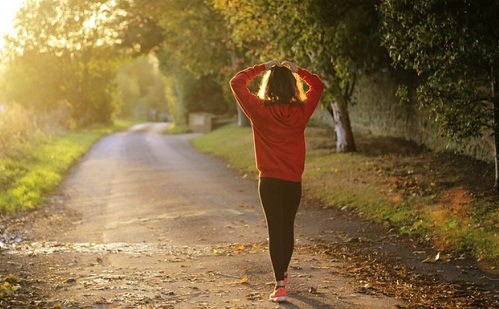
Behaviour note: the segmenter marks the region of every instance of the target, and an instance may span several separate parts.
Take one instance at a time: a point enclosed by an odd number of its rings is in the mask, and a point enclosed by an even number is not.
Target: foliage
[[[120,22],[123,26],[120,33],[121,38],[120,47],[131,50],[134,56],[146,55],[154,52],[158,50],[164,40],[164,30],[157,24],[156,13],[165,9],[164,2],[149,0],[133,1],[135,0],[125,0],[117,2],[117,8],[127,13],[119,18]]]
[[[8,37],[5,51],[6,65],[5,80],[3,84],[4,100],[35,108],[39,112],[44,113],[60,109],[68,110],[75,125],[82,126],[93,123],[110,123],[116,110],[114,77],[122,56],[113,46],[118,37],[116,17],[120,12],[113,9],[113,1],[88,1],[28,0],[18,13],[16,19],[16,36]]]
[[[120,117],[125,118],[136,116],[143,118],[143,114],[150,110],[166,113],[168,112],[168,108],[165,95],[165,82],[163,77],[159,70],[157,60],[152,56],[147,57],[143,56],[136,59],[132,62],[123,66],[118,73],[116,79],[118,90],[121,95]]]
[[[495,13],[499,10],[498,1],[486,0],[474,0],[458,1],[436,0],[397,1],[387,0],[382,2],[380,9],[384,17],[385,44],[395,65],[415,70],[421,78],[417,93],[417,98],[424,108],[432,113],[434,118],[440,125],[440,134],[452,139],[459,139],[479,136],[489,132],[493,118],[493,103],[496,99],[491,91],[490,84],[499,69],[499,21]]]
[[[379,19],[375,9],[375,2],[355,0],[343,1],[310,0],[248,1],[212,0],[213,4],[225,17],[231,28],[231,39],[236,46],[246,51],[249,58],[267,62],[270,58],[285,59],[290,59],[305,67],[317,72],[325,79],[329,86],[326,92],[338,101],[346,104],[345,97],[354,85],[357,71],[375,68],[383,57],[384,53],[379,46],[379,38],[378,27]]]
[[[128,13],[126,20],[128,27],[124,34],[128,45],[138,45],[136,49],[140,50],[144,46],[149,46],[146,50],[154,50],[160,62],[160,69],[165,77],[168,105],[174,120],[179,126],[184,126],[187,122],[187,116],[189,112],[202,111],[217,113],[225,113],[228,109],[226,98],[228,76],[224,68],[229,65],[230,58],[224,42],[226,34],[222,18],[209,6],[202,0],[188,1],[169,1],[131,1],[123,3],[123,7]],[[161,34],[153,38],[152,33],[156,33],[161,29]]]
[[[385,44],[395,64],[416,71],[421,78],[417,91],[417,98],[423,108],[430,111],[432,117],[439,125],[439,134],[453,140],[460,140],[492,133],[495,137],[496,150],[495,157],[495,189],[499,194],[499,95],[497,88],[499,80],[499,22],[495,12],[499,11],[499,3],[493,0],[463,1],[433,0],[399,1],[385,0],[379,8],[384,16]]]
[[[221,16],[202,0],[182,1],[169,0],[164,2],[166,7],[158,16],[158,24],[163,28],[166,33],[162,48],[168,51],[169,56],[173,58],[177,66],[180,66],[188,71],[198,78],[209,75],[220,74],[221,69],[230,64],[227,50],[224,41],[227,39],[225,26]]]
[[[275,12],[276,7],[279,8],[279,5],[274,6],[270,1],[241,1],[219,0],[206,1],[211,4],[224,18],[229,32],[228,43],[231,48],[238,52],[238,56],[253,63],[257,61],[267,61],[273,58],[277,59],[284,57],[280,52],[276,38],[281,24],[277,17],[277,12],[282,11],[282,8]]]
[[[0,300],[6,298],[11,297],[16,294],[16,290],[17,291],[21,288],[20,284],[19,284],[21,280],[16,276],[12,274],[10,274],[4,278],[0,281]]]
[[[216,115],[221,115],[227,112],[229,106],[225,102],[222,89],[216,81],[215,77],[211,75],[206,75],[198,79],[194,79],[194,84],[190,85],[186,100],[188,112],[205,112],[212,113]]]
[[[176,66],[172,61],[172,60],[165,51],[158,51],[158,57],[160,64],[160,70],[164,73],[165,87],[165,92],[167,100],[168,109],[176,126],[183,127],[188,126],[188,114],[187,103],[188,87],[194,83],[195,77],[187,71],[181,67]]]
[[[0,158],[11,157],[16,157],[24,152],[25,145],[34,139],[43,135],[41,132],[35,116],[33,113],[18,105],[10,105],[3,108],[0,112]],[[0,173],[0,179],[3,175]],[[2,183],[1,179],[0,181],[0,185]]]
[[[220,84],[218,83],[213,75],[203,75],[198,77],[183,67],[178,65],[174,58],[170,57],[170,53],[165,49],[158,51],[158,58],[160,62],[160,70],[162,71],[166,85],[166,94],[168,101],[169,110],[177,126],[183,127],[188,125],[188,115],[192,112],[208,112],[216,114],[222,114],[228,111],[228,106],[225,102]]]

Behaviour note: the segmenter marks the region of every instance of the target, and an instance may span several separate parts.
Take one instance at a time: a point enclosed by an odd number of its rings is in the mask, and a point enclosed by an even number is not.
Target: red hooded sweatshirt
[[[276,178],[300,183],[304,168],[306,149],[304,132],[307,123],[317,106],[324,89],[324,84],[318,76],[300,67],[297,73],[309,86],[306,96],[305,106],[301,106],[285,104],[265,105],[262,99],[251,93],[247,86],[250,81],[266,70],[264,64],[259,64],[239,72],[231,79],[230,84],[234,95],[241,108],[251,121],[253,133],[256,164],[260,177]]]

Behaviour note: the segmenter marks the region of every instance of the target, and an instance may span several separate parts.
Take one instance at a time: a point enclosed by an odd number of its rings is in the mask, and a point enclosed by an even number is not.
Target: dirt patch
[[[390,176],[422,176],[420,185],[423,189],[433,187],[437,187],[441,189],[460,187],[464,188],[474,194],[480,196],[486,196],[491,198],[495,198],[493,190],[494,180],[494,168],[493,164],[470,158],[462,155],[450,153],[434,153],[412,142],[394,138],[369,137],[360,135],[355,137],[359,153],[373,157],[387,158],[380,161],[381,166]]]

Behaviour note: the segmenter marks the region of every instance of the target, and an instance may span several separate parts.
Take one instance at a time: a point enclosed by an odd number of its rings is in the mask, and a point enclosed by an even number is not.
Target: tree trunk
[[[239,105],[235,102],[237,106],[237,114],[238,120],[237,122],[239,127],[248,127],[250,126],[250,122],[249,120],[242,110]],[[230,52],[232,67],[235,68],[237,67],[238,59],[239,59],[237,55],[234,47],[232,47]]]
[[[334,118],[335,124],[335,130],[337,138],[336,149],[336,153],[356,152],[356,148],[355,143],[348,112],[348,107],[344,104],[340,104],[336,102],[328,104],[328,110]]]
[[[250,122],[249,120],[242,110],[238,104],[237,108],[238,114],[238,126],[241,127],[248,127],[250,126]]]
[[[494,98],[494,126],[495,148],[495,183],[494,187],[495,187],[496,194],[499,194],[499,102],[498,98]]]
[[[495,152],[495,186],[494,184],[496,194],[499,194],[499,95],[497,92],[497,83],[499,79],[499,72],[495,69],[493,65],[491,67],[491,78],[492,76],[491,89],[492,100],[494,107],[494,130]]]

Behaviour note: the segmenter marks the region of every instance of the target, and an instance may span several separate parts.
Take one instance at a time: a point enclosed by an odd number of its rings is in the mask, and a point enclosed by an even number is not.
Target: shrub
[[[21,157],[29,153],[27,149],[30,140],[43,137],[43,134],[39,128],[34,114],[19,105],[9,105],[0,111],[0,159],[17,157]]]

